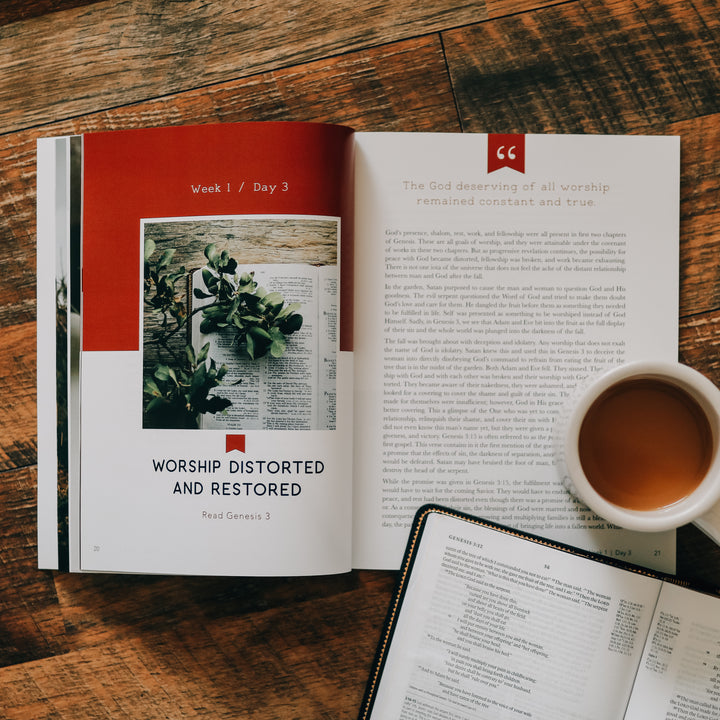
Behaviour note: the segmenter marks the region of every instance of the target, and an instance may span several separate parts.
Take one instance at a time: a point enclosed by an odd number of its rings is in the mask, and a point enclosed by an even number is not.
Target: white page
[[[352,354],[337,350],[337,332],[321,344],[326,358],[330,344],[335,350],[337,377],[333,383],[340,398],[334,429],[276,430],[229,428],[191,429],[143,428],[142,423],[143,350],[83,352],[82,387],[91,389],[83,395],[83,425],[81,557],[83,570],[94,571],[206,575],[294,576],[346,572],[350,570],[351,481],[348,460],[351,456],[351,419],[345,399],[351,397]],[[265,289],[272,292],[285,274],[284,292],[290,292],[289,265],[264,275]],[[307,216],[251,217],[253,221],[266,219],[269,225],[291,220],[301,226]],[[316,299],[308,292],[308,327],[319,324]],[[154,218],[146,222],[209,222],[213,217]],[[244,435],[245,449],[228,448],[227,432]],[[137,250],[140,254],[145,234],[140,228]],[[312,275],[337,273],[334,267],[326,271],[313,270]],[[138,327],[139,347],[143,347],[143,327]],[[288,340],[302,340],[302,328]],[[233,217],[241,228],[246,217]],[[196,240],[202,249],[206,239]]]
[[[69,138],[50,139],[46,138],[38,141],[37,149],[38,179],[37,204],[37,275],[48,280],[43,283],[39,282],[37,290],[37,345],[38,357],[52,358],[52,362],[38,364],[37,376],[38,396],[48,400],[38,404],[38,564],[40,568],[57,569],[59,564],[58,547],[58,478],[57,407],[56,332],[57,295],[56,276],[65,276],[67,269],[63,252],[68,246],[69,218],[64,205],[56,200],[60,192],[69,192]]]
[[[674,533],[645,535],[612,528],[573,499],[561,485],[554,463],[551,433],[561,405],[577,383],[603,368],[640,358],[677,360],[679,139],[662,137],[526,136],[525,172],[506,167],[487,173],[488,136],[461,134],[358,133],[356,161],[355,435],[354,566],[398,568],[413,513],[424,502],[433,501],[571,544],[669,572],[674,571]]]
[[[716,720],[720,715],[720,616],[718,598],[687,590],[671,584],[664,584],[662,591],[625,720],[678,720],[688,718],[696,720]]]
[[[429,515],[391,642],[370,718],[472,720],[561,719],[618,720],[625,709],[661,583],[656,579],[588,560],[479,525],[437,513]]]

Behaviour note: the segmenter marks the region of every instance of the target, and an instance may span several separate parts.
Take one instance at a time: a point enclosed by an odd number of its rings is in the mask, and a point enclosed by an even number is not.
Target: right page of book
[[[625,710],[662,581],[542,545],[488,526],[433,510],[428,513],[394,624],[381,672],[370,681],[372,709],[360,718],[475,720],[516,720],[520,718],[618,720]],[[661,717],[650,713],[642,718]]]
[[[638,534],[611,527],[570,496],[560,482],[553,454],[553,426],[576,385],[603,369],[639,358],[677,360],[678,298],[679,138],[671,137],[577,136],[385,133],[356,133],[355,406],[354,566],[398,568],[413,515],[423,502],[437,502],[573,545],[668,572],[675,571],[675,533]]]
[[[717,720],[720,716],[720,599],[670,584],[665,584],[662,589],[640,666],[625,720],[683,720],[690,718],[697,720]]]

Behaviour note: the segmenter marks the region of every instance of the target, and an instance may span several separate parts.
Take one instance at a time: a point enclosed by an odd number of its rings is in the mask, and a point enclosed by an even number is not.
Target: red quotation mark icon
[[[507,167],[521,173],[525,173],[525,135],[521,134],[492,134],[488,136],[488,162],[487,167],[488,174],[503,167]]]

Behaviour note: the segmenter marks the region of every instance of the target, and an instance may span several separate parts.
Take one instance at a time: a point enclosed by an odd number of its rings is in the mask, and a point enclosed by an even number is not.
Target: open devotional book
[[[552,438],[554,421],[575,384],[611,365],[645,357],[677,358],[679,139],[674,137],[568,136],[355,132],[348,127],[308,123],[250,123],[117,131],[38,141],[38,354],[39,460],[38,493],[39,566],[80,571],[249,575],[342,573],[353,567],[398,569],[415,511],[426,502],[441,503],[553,539],[666,571],[675,571],[675,534],[639,535],[610,526],[569,495],[557,477]]]
[[[359,717],[363,720],[394,718],[401,720],[517,720],[521,718],[604,720],[713,720],[720,716],[720,596],[681,586],[673,577],[645,570],[437,506],[420,508],[409,540],[396,595],[393,599]]]

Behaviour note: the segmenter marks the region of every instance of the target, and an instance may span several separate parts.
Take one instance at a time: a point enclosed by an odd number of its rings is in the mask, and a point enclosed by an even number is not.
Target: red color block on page
[[[255,214],[284,214],[340,216],[349,221],[342,223],[343,263],[352,246],[351,185],[347,176],[352,168],[352,130],[341,126],[307,123],[257,123],[173,127],[88,134],[83,139],[83,351],[131,351],[139,349],[141,301],[141,220],[151,218]],[[249,183],[247,192],[193,192],[200,185],[221,188],[243,180]],[[271,193],[252,191],[253,181],[287,183],[287,191]],[[346,265],[352,265],[349,253]]]

